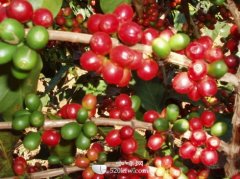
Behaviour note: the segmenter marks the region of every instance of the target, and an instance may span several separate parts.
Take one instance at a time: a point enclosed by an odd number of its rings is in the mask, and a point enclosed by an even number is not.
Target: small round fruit
[[[45,130],[42,135],[41,137],[42,139],[42,143],[43,143],[51,147],[56,146],[58,144],[59,144],[61,137],[61,136],[59,132],[55,130],[49,129],[50,130]]]
[[[97,101],[97,97],[94,95],[90,93],[88,94],[87,94],[83,97],[82,101],[82,105],[85,109],[90,110],[94,109],[96,107]]]
[[[121,139],[119,130],[113,130],[111,131],[107,134],[105,139],[108,146],[111,147],[115,147],[121,144],[122,140]]]
[[[0,38],[5,42],[11,44],[18,44],[23,41],[23,40],[25,36],[24,26],[21,23],[14,19],[10,18],[5,18],[0,24]]]
[[[124,121],[129,121],[133,119],[135,115],[135,114],[134,110],[130,107],[126,107],[128,106],[121,108],[120,111],[120,119]]]
[[[23,130],[28,127],[30,126],[29,118],[29,114],[24,114],[26,115],[16,116],[14,117],[12,121],[12,129],[16,130],[18,131]]]
[[[33,111],[35,112],[31,112],[33,113],[31,114],[29,119],[30,121],[31,126],[36,127],[42,127],[44,123],[45,119],[45,118],[42,112],[38,111]]]
[[[130,4],[124,3],[123,3],[118,6],[116,8],[113,12],[114,16],[115,14],[117,18],[122,24],[122,22],[131,21],[134,15],[134,13],[133,9]]]
[[[179,149],[179,155],[184,159],[191,159],[193,157],[197,150],[196,145],[195,147],[192,143],[191,145],[191,142],[187,141],[186,143],[185,141]]]
[[[16,175],[23,175],[26,171],[26,167],[22,164],[13,164],[13,170]]]
[[[104,152],[100,152],[98,156],[98,158],[97,163],[102,164],[104,164],[107,160],[107,154]]]
[[[214,123],[216,121],[216,117],[215,113],[209,110],[205,110],[201,113],[200,120],[201,118],[201,123],[206,127],[211,127]]]
[[[211,132],[210,130],[211,134],[211,135],[219,137],[224,136],[222,135],[226,134],[228,128],[226,123],[224,122],[218,121],[220,122],[216,122],[211,128]]]
[[[137,43],[141,40],[142,36],[142,31],[141,27],[136,23],[131,21],[130,22],[126,22],[121,25],[120,26],[118,29],[118,36],[119,38],[124,44],[129,45],[133,45]]]
[[[60,160],[58,156],[56,155],[52,155],[54,154],[50,155],[48,158],[48,161],[49,165],[55,165],[60,164]]]
[[[26,95],[24,99],[24,103],[27,108],[31,111],[37,111],[41,105],[41,101],[39,96],[33,93],[30,93]]]
[[[36,132],[30,132],[24,137],[23,142],[23,144],[25,148],[31,151],[32,150],[34,150],[40,145],[41,141],[41,137],[40,133]]]
[[[88,110],[84,108],[82,108],[78,110],[77,115],[77,119],[76,117],[77,122],[81,123],[79,124],[84,124],[88,118]]]
[[[99,55],[95,54],[94,52],[90,50],[91,51],[87,51],[82,54],[80,58],[80,64],[81,66],[84,70],[97,72],[101,71],[103,60],[103,58]]]
[[[66,124],[61,128],[61,135],[63,139],[68,140],[72,140],[78,137],[79,134],[81,130],[81,127],[75,122],[71,122]]]
[[[193,88],[194,87],[194,83],[188,76],[187,72],[182,72],[178,73],[173,79],[172,82],[173,89],[180,94],[186,94],[190,92]]]
[[[119,19],[118,21],[117,16],[111,13],[107,13],[109,14],[104,14],[104,15],[101,20],[99,25],[100,31],[104,32],[108,34],[112,34],[116,32],[117,32],[117,31],[119,24]]]
[[[201,96],[205,97],[214,96],[217,92],[217,88],[218,90],[216,80],[211,77],[207,77],[209,76],[205,77],[204,79],[200,80],[198,84],[197,85],[198,91]]]
[[[123,76],[123,72],[124,72],[123,68],[118,65],[117,64],[110,61],[108,61],[103,65],[102,72],[102,76],[105,81],[109,84],[118,84],[121,80]]]
[[[44,48],[47,44],[49,39],[49,35],[47,30],[45,30],[47,29],[41,26],[35,26],[31,28],[26,37],[26,41],[29,47],[33,49],[38,50]]]
[[[162,135],[160,134],[153,134],[148,140],[147,144],[148,148],[155,151],[161,148],[163,144],[165,141]]]
[[[159,118],[159,113],[157,111],[153,110],[150,110],[146,111],[143,115],[143,120],[146,122],[152,123],[157,119]]]
[[[125,126],[121,128],[120,131],[120,135],[121,139],[127,139],[133,137],[134,133],[134,129],[132,127],[128,126]]]
[[[77,155],[75,159],[75,165],[80,168],[87,168],[89,166],[90,162],[90,160],[86,157],[82,155]]]
[[[208,67],[208,75],[209,75],[213,77],[218,79],[219,78],[220,78],[225,75],[228,71],[228,67],[224,61],[225,60],[218,60],[216,61],[215,61],[209,64]]]
[[[32,70],[36,65],[38,61],[38,56],[37,52],[24,45],[17,48],[16,52],[13,56],[13,63],[14,67],[15,67],[21,70],[26,71]]]
[[[157,118],[159,119],[154,120],[153,124],[153,128],[157,131],[159,132],[163,132],[168,130],[170,126],[169,124],[169,120],[161,118]]]
[[[9,44],[2,42],[0,42],[0,65],[6,64],[7,63],[11,61],[14,53],[15,53],[16,49],[16,46],[14,45]]]
[[[169,41],[169,43],[171,50],[175,51],[179,51],[185,49],[189,43],[190,42],[190,38],[187,34],[183,33],[176,33],[178,34],[174,34],[173,37],[172,35]]]
[[[186,132],[189,128],[189,124],[188,120],[184,119],[179,119],[175,121],[173,125],[172,129],[174,132],[182,134],[182,133]]]
[[[125,154],[131,154],[135,152],[137,150],[138,146],[138,145],[135,139],[133,138],[128,138],[130,139],[123,140],[121,144],[121,151]]]
[[[206,76],[208,72],[208,68],[207,63],[203,60],[197,60],[193,62],[188,69],[188,74],[189,78],[195,81],[201,80],[202,79]]]
[[[46,28],[50,27],[53,23],[53,16],[51,12],[52,11],[47,10],[49,9],[44,8],[40,8],[36,10],[35,10],[33,14],[32,20],[35,25],[39,25],[44,27]]]
[[[154,53],[159,57],[164,59],[164,58],[168,57],[171,51],[171,49],[168,42],[162,38],[158,37],[159,38],[155,38],[152,42],[152,48]]]
[[[185,51],[186,56],[193,61],[197,60],[201,60],[204,59],[204,54],[205,50],[202,44],[196,41],[192,41],[194,42],[190,42],[186,48]]]
[[[11,18],[13,18],[21,22],[22,23],[24,23],[30,20],[31,20],[33,12],[33,8],[30,2],[29,2],[25,0],[13,0],[7,7],[7,16]]]
[[[152,79],[157,76],[157,75],[159,71],[159,67],[157,63],[157,62],[150,58],[148,59],[143,60],[142,64],[141,65],[137,70],[137,73],[138,77],[142,79],[143,80],[147,81]]]
[[[74,157],[72,156],[67,156],[65,157],[61,160],[62,164],[67,165],[69,165],[73,163],[74,161]]]
[[[150,27],[150,28],[145,29],[143,32],[142,38],[141,41],[142,44],[151,45],[152,45],[153,40],[159,36],[159,31],[155,29]]]
[[[84,123],[82,127],[82,128],[84,135],[90,138],[96,136],[98,129],[95,123],[91,121],[88,121]]]
[[[82,133],[84,132],[80,132],[80,133],[75,142],[77,148],[83,150],[87,150],[90,146],[91,142],[90,138],[89,138]]]
[[[201,154],[200,158],[202,163],[207,166],[211,166],[216,164],[218,161],[218,155],[217,151],[214,150],[204,149]]]
[[[90,47],[92,51],[98,55],[105,55],[109,53],[112,47],[112,41],[110,37],[107,33],[103,32],[95,32],[91,38],[90,41]]]
[[[99,26],[100,23],[103,17],[103,14],[101,14],[95,13],[97,14],[93,14],[88,18],[87,25],[88,31],[93,34],[94,33],[100,31]]]
[[[180,110],[178,105],[174,104],[169,104],[168,106],[167,104],[166,111],[166,119],[167,119],[171,122],[172,122],[176,121],[180,113]]]
[[[92,161],[96,161],[98,158],[98,152],[94,149],[90,148],[89,150],[88,148],[87,154],[86,154],[89,160]]]

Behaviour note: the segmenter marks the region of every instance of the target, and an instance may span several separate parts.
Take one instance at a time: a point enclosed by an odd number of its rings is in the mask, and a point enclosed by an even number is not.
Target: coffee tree
[[[0,2],[0,148],[0,177],[39,178],[134,178],[164,179],[227,178],[235,179],[240,177],[239,168],[240,161],[239,120],[239,36],[240,23],[239,2],[231,0],[213,0],[209,1],[187,0],[87,0],[46,0],[42,1],[24,0],[1,1]]]

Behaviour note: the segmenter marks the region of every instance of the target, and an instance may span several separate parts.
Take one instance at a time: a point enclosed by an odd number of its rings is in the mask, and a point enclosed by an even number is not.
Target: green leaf
[[[115,9],[116,7],[122,3],[126,3],[130,4],[131,2],[131,0],[100,0],[100,6],[103,12],[106,13],[112,13]]]
[[[98,127],[98,131],[103,137],[107,137],[106,136],[110,131],[114,129],[114,127]]]
[[[146,140],[145,135],[143,135],[139,134],[136,130],[134,133],[134,137],[136,140],[138,144],[138,148],[136,152],[134,153],[137,155],[141,158],[144,159],[150,159],[150,156],[148,150],[146,149],[146,145],[147,141]]]
[[[136,79],[136,83],[134,87],[137,96],[138,95],[140,98],[142,103],[142,107],[146,110],[148,110],[152,109],[160,112],[162,109],[163,100],[166,89],[160,81],[156,79],[149,81],[145,81],[138,79]]]
[[[37,9],[42,7],[45,8],[49,9],[52,13],[54,18],[55,16],[56,18],[56,16],[61,8],[62,6],[63,0],[29,0],[29,1],[32,5],[34,9]]]

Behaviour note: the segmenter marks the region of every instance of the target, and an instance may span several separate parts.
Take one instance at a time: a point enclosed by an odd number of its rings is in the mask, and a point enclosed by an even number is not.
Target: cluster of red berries
[[[135,116],[135,112],[133,108],[132,107],[132,101],[130,97],[126,94],[119,94],[115,99],[113,104],[108,112],[109,112],[109,117],[113,119],[120,119],[126,121],[132,120]]]
[[[82,68],[88,71],[93,71],[98,73],[102,75],[103,79],[109,84],[114,84],[118,86],[123,87],[128,85],[131,79],[131,70],[136,70],[139,77],[144,80],[149,80],[153,78],[157,75],[159,68],[157,63],[151,58],[143,60],[142,53],[138,51],[130,49],[131,48],[127,47],[133,45],[141,41],[142,37],[142,30],[139,25],[132,21],[133,15],[133,10],[131,6],[127,4],[122,4],[116,8],[113,13],[103,15],[101,14],[94,14],[88,19],[87,24],[89,32],[93,34],[90,40],[90,51],[85,52],[80,58],[80,64]],[[117,32],[118,37],[124,45],[113,46],[112,41],[110,35]]]
[[[196,17],[195,19],[197,20],[196,24],[197,24],[199,28],[201,28],[205,25],[208,28],[212,30],[215,28],[215,24],[217,23],[217,18],[214,16],[216,15],[208,12],[207,13],[205,12],[201,9],[200,10],[199,9],[197,13],[196,11]]]
[[[38,163],[36,163],[33,167],[32,165],[28,165],[26,161],[23,157],[19,156],[15,158],[14,157],[13,164],[13,170],[16,175],[22,175],[28,173],[34,173],[42,170],[42,166]]]
[[[153,27],[159,29],[164,26],[165,22],[165,17],[162,19],[163,18],[159,18],[160,14],[160,12],[162,9],[160,5],[154,0],[144,0],[143,3],[143,12],[142,17],[136,16],[134,20],[136,22],[140,25],[146,28],[147,27]]]
[[[84,19],[82,14],[80,13],[76,15],[75,15],[70,7],[65,7],[60,10],[55,19],[55,23],[58,25],[61,30],[65,31],[80,32],[78,33],[82,32]]]
[[[138,146],[136,139],[134,137],[134,130],[132,127],[128,126],[125,126],[120,129],[121,130],[115,129],[110,131],[107,135],[105,139],[106,142],[109,147],[115,147],[120,146],[121,148],[121,152],[124,154],[128,155],[132,154],[137,150]]]
[[[220,145],[220,139],[216,136],[209,136],[205,130],[204,131],[203,127],[208,128],[212,127],[214,125],[216,118],[215,114],[211,111],[207,110],[202,112],[200,117],[194,117],[189,120],[189,124],[191,133],[190,136],[189,140],[184,141],[184,142],[179,149],[179,155],[184,159],[189,159],[193,162],[191,163],[197,164],[201,163],[207,166],[211,166],[216,164],[218,161],[218,155],[217,150]]]
[[[188,72],[181,72],[177,74],[174,78],[172,83],[174,88],[178,93],[183,94],[187,94],[189,98],[195,101],[199,100],[200,98],[205,97],[214,96],[217,92],[217,84],[216,79],[220,78],[228,72],[228,66],[224,59],[224,55],[220,47],[214,47],[212,39],[208,36],[203,36],[198,39],[188,44],[185,50],[185,54],[188,58],[192,60],[191,64],[188,68]]]
[[[45,27],[46,28],[50,27],[52,25],[53,21],[53,16],[51,12],[46,8],[41,8],[34,10],[31,3],[27,1],[23,0],[14,0],[16,1],[12,1],[5,7],[0,7],[4,9],[1,10],[3,16],[0,18],[0,22],[1,21],[6,18],[12,18],[17,20],[22,23],[26,23],[30,21],[32,21],[34,25],[40,25]]]

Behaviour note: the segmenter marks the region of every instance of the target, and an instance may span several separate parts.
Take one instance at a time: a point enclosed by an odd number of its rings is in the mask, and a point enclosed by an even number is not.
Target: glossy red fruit
[[[131,70],[127,68],[124,68],[123,70],[123,74],[122,78],[118,84],[116,85],[119,87],[127,87],[125,86],[129,85],[130,79],[131,81],[132,75]]]
[[[169,172],[170,176],[174,178],[178,178],[181,174],[182,173],[181,169],[174,166],[172,166],[171,168],[170,166]]]
[[[190,42],[186,48],[185,51],[186,56],[190,59],[194,61],[197,60],[204,59],[204,54],[205,50],[202,44],[196,41],[192,41],[194,42]]]
[[[217,164],[218,160],[218,154],[216,150],[214,150],[204,149],[201,154],[200,158],[202,163],[207,166],[211,166]]]
[[[197,101],[201,99],[201,95],[199,93],[196,85],[194,85],[194,87],[192,89],[187,95],[191,100],[196,101]]]
[[[109,84],[114,84],[118,85],[121,80],[123,76],[123,70],[124,72],[123,68],[118,65],[117,64],[110,61],[108,61],[103,65],[102,72],[102,76],[105,81]]]
[[[109,111],[109,118],[116,119],[120,119],[120,113],[121,115],[120,109],[116,108],[112,109]]]
[[[203,46],[205,50],[210,49],[213,45],[213,41],[211,37],[209,36],[202,36],[196,41],[199,42],[201,45],[202,43],[202,47]]]
[[[129,121],[133,119],[135,115],[135,114],[134,110],[130,107],[127,106],[120,109],[120,111],[121,115],[120,113],[120,119],[124,121]]]
[[[13,162],[13,164],[20,164],[24,166],[26,168],[27,167],[27,163],[25,159],[23,157],[19,156],[15,158]]]
[[[105,14],[101,19],[99,26],[100,31],[104,32],[108,34],[111,34],[117,32],[118,26],[119,26],[119,22],[117,18],[114,14]]]
[[[194,145],[198,147],[199,146],[201,146],[205,144],[207,138],[206,133],[203,129],[196,129],[198,130],[193,130],[190,138],[190,142]]]
[[[148,140],[147,144],[148,148],[155,151],[155,150],[159,150],[162,146],[165,141],[162,135],[160,134],[153,134]]]
[[[131,154],[135,152],[137,150],[138,146],[136,140],[133,138],[128,138],[130,139],[126,139],[122,141],[121,146],[121,151],[125,154]]]
[[[144,59],[142,62],[141,66],[137,69],[137,73],[138,77],[142,79],[143,80],[147,81],[152,79],[157,76],[159,70],[159,66],[158,66],[157,62],[152,59],[148,58],[150,59]]]
[[[197,81],[203,79],[207,74],[208,73],[207,64],[205,61],[201,60],[197,60],[193,62],[188,69],[188,73],[189,77],[190,78],[195,81]]]
[[[55,130],[51,129],[47,130],[46,130],[42,133],[41,140],[42,138],[42,143],[43,143],[51,147],[56,146],[58,144],[59,144],[61,137],[60,133]]]
[[[13,164],[13,170],[16,175],[23,175],[26,171],[26,169],[24,165],[22,164]]]
[[[134,131],[135,130],[131,127],[129,126],[125,126],[121,128],[120,131],[120,135],[121,139],[124,139],[122,140],[127,139],[133,137]]]
[[[90,40],[90,47],[92,51],[98,55],[105,55],[109,53],[112,47],[112,42],[110,37],[107,33],[103,32],[97,32],[93,34]]]
[[[75,158],[75,165],[80,168],[87,168],[89,166],[90,162],[90,160],[86,157],[82,155],[77,155]]]
[[[198,175],[198,172],[197,171],[193,169],[189,169],[186,175],[187,175],[188,179],[197,179]]]
[[[119,45],[117,46],[112,48],[111,52],[110,53],[110,58],[112,61],[117,63],[118,64],[123,67],[127,67],[131,64],[133,60],[134,54],[133,50],[128,47],[124,45]]]
[[[114,101],[115,106],[120,109],[124,107],[131,107],[132,103],[131,99],[129,95],[125,94],[121,93],[123,94],[119,94],[118,97],[117,95]]]
[[[22,23],[24,23],[30,20],[31,20],[33,13],[33,9],[32,4],[25,0],[13,0],[7,7],[7,15],[9,18],[13,18],[21,22]]]
[[[104,148],[102,144],[98,142],[94,142],[91,146],[91,149],[94,149],[99,153],[104,151]]]
[[[36,10],[35,10],[33,14],[32,19],[33,23],[36,25],[44,26],[46,28],[50,27],[51,25],[52,27],[53,21],[53,16],[51,12],[52,11],[47,10],[49,9],[44,8],[40,8]]]
[[[143,120],[146,122],[153,123],[158,117],[159,119],[159,113],[157,111],[153,110],[149,110],[145,112],[143,116]]]
[[[239,64],[240,59],[239,58],[238,56],[231,54],[229,55],[225,57],[224,56],[224,60],[226,64],[229,68],[237,68]]]
[[[0,23],[5,19],[7,18],[6,7],[0,6]]]
[[[240,173],[238,173],[234,175],[230,178],[233,179],[240,179]]]
[[[159,37],[164,39],[164,40],[168,42],[170,39],[174,34],[172,30],[168,29],[164,29],[164,30],[160,32]]]
[[[88,31],[93,34],[93,33],[101,31],[100,30],[99,25],[103,17],[103,14],[99,14],[97,13],[92,15],[88,18],[87,25]]]
[[[82,100],[82,107],[83,107],[88,110],[92,110],[92,109],[96,108],[97,101],[97,97],[94,95],[90,93],[89,93],[85,95]]]
[[[111,131],[107,134],[107,135],[105,139],[108,146],[113,147],[115,147],[121,144],[122,140],[121,139],[119,130],[113,130]]]
[[[94,177],[93,175],[92,179],[104,179],[104,174],[98,174],[94,173]]]
[[[159,36],[159,31],[158,31],[155,29],[150,27],[150,28],[145,29],[143,32],[141,42],[142,44],[151,45],[153,40]]]
[[[217,92],[217,85],[216,80],[210,77],[205,77],[205,78],[199,81],[198,86],[198,91],[201,96],[206,97],[214,96]]]
[[[225,44],[226,44],[226,48],[229,50],[231,51],[229,52],[233,52],[232,53],[236,51],[237,51],[238,47],[238,40],[234,39],[236,38],[231,38],[230,39],[229,38]]]
[[[181,72],[179,73],[173,78],[172,83],[174,90],[180,94],[186,94],[190,92],[194,86],[194,82],[190,79],[187,72]]]
[[[179,149],[179,155],[184,159],[191,159],[193,157],[197,150],[196,146],[194,146],[191,142],[187,141],[186,143],[185,141]]]
[[[84,171],[83,169],[82,175],[82,179],[92,179],[94,175],[94,170],[93,172],[92,167],[87,167]]]
[[[199,164],[201,162],[200,158],[202,150],[201,148],[198,148],[194,155],[192,155],[194,156],[190,158],[192,159],[190,159],[192,163],[197,164]]]
[[[126,22],[127,21],[131,21],[133,17],[134,13],[132,6],[129,4],[123,3],[118,6],[116,8],[113,12],[114,16],[115,14],[118,19],[120,23]]]
[[[60,110],[59,109],[58,115],[63,118],[66,119],[76,119],[78,110],[82,107],[80,104],[76,103],[72,103],[64,105]]]
[[[219,47],[213,47],[211,48],[206,50],[205,53],[205,60],[210,63],[215,61],[223,59],[224,55],[222,49]]]
[[[140,42],[140,41],[142,37],[142,31],[141,27],[136,23],[131,21],[130,22],[126,22],[121,25],[120,26],[118,30],[118,36],[119,38],[124,44],[129,45],[134,45],[139,42]]]
[[[136,70],[140,68],[142,64],[144,59],[143,60],[143,56],[142,52],[134,50],[131,52],[133,52],[132,61],[128,67],[129,68],[132,70]]]
[[[203,127],[203,125],[201,119],[197,117],[194,117],[190,119],[189,122],[189,126],[191,131],[198,130],[198,129],[202,129]]]
[[[217,150],[219,148],[220,144],[220,139],[219,138],[215,136],[212,136],[208,138],[206,142],[206,147],[211,150]]]
[[[88,150],[86,155],[87,157],[90,161],[96,161],[98,159],[99,153],[97,152],[98,151],[92,148],[91,148],[89,149]]]
[[[174,160],[173,162],[173,157],[169,155],[167,155],[161,158],[162,166],[166,169],[167,169],[171,167],[172,167]]]
[[[81,67],[85,70],[90,71],[100,72],[102,67],[103,62],[103,58],[105,57],[98,55],[96,55],[93,51],[89,50],[91,51],[84,52],[80,58],[80,63]]]
[[[216,120],[216,116],[215,113],[209,110],[206,110],[202,112],[200,117],[202,124],[206,127],[210,127],[214,124]]]

